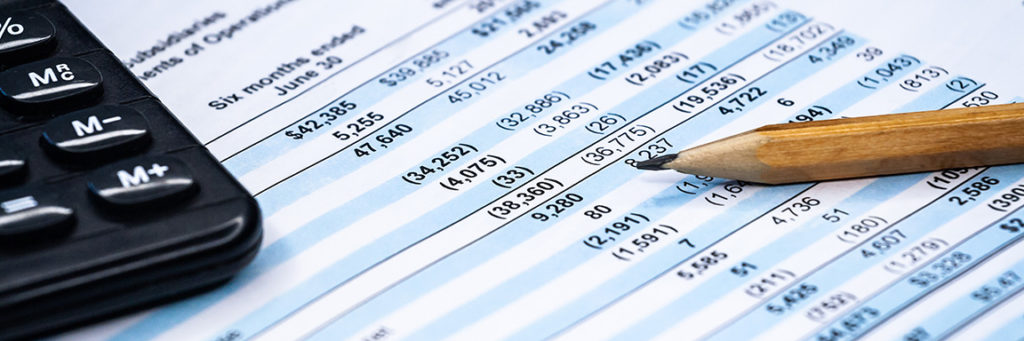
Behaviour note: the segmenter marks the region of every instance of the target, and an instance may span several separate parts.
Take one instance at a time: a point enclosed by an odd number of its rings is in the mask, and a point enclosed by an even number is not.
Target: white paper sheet
[[[865,336],[919,340],[947,337],[1007,339],[1024,337],[1021,306],[1024,270],[1024,212],[1024,166],[978,168],[814,184],[767,186],[677,173],[636,171],[630,164],[766,124],[1013,102],[1020,98],[1024,5],[1018,1],[605,0],[341,1],[318,0],[159,2],[66,0],[67,4],[257,197],[265,216],[263,248],[253,263],[228,284],[192,298],[62,335],[69,339],[161,340],[400,339],[798,339],[843,340]]]

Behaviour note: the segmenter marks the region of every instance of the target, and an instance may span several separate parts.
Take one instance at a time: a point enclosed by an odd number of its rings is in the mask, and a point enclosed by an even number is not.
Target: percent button
[[[17,12],[8,16],[0,15],[0,53],[0,62],[7,64],[13,64],[41,58],[49,54],[55,45],[55,27],[48,19],[39,15],[27,12]]]

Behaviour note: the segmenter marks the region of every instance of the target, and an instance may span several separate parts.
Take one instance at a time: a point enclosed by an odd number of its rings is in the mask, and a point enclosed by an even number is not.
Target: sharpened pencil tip
[[[644,170],[664,170],[669,169],[662,166],[673,161],[677,158],[677,154],[670,154],[657,157],[645,161],[637,162],[635,165],[637,169]]]

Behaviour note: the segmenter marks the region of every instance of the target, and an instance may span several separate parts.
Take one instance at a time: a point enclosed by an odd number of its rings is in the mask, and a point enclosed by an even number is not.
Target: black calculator
[[[25,338],[49,334],[193,294],[225,282],[251,261],[259,249],[262,234],[260,212],[254,199],[147,89],[59,2],[40,0],[0,0],[0,339]]]

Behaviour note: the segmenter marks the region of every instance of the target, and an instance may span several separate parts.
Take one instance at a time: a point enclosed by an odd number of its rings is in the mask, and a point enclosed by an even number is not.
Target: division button
[[[62,104],[74,104],[95,99],[101,92],[102,76],[95,66],[85,60],[73,57],[55,57],[14,67],[0,73],[0,93],[6,101],[21,107],[32,108],[50,108]],[[27,112],[28,115],[45,115],[50,113],[43,111]]]
[[[0,62],[7,63],[17,63],[41,57],[50,52],[54,46],[55,27],[47,18],[28,12],[16,12],[8,15],[0,15]]]
[[[8,186],[17,182],[23,175],[27,167],[27,161],[23,155],[8,144],[0,143],[0,187]]]
[[[18,189],[0,192],[0,242],[10,242],[28,239],[52,238],[64,234],[74,221],[74,210],[58,203],[51,197],[41,190]]]
[[[144,148],[150,142],[149,126],[147,120],[136,110],[128,107],[105,105],[77,111],[55,118],[44,126],[42,137],[45,145],[59,157],[74,161],[111,159]]]
[[[95,170],[88,178],[88,188],[93,195],[108,204],[120,207],[130,207],[168,202],[182,198],[192,193],[196,187],[192,174],[185,164],[175,158],[167,156],[149,156],[135,158],[115,163]]]

